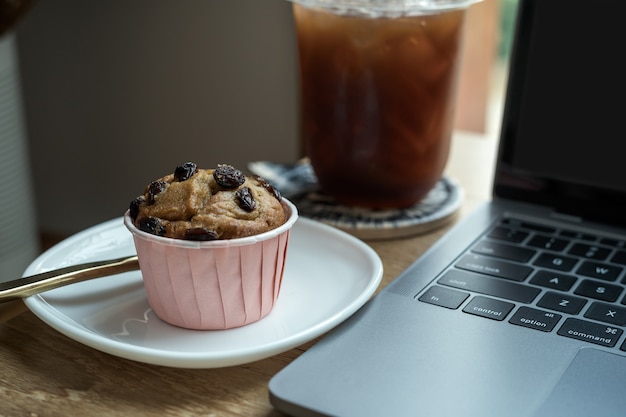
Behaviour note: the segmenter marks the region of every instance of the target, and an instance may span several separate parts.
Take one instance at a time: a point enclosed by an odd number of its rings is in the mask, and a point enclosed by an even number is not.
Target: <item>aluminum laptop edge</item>
[[[592,417],[626,415],[626,307],[624,282],[626,267],[618,255],[626,256],[626,159],[622,150],[626,67],[620,56],[626,32],[622,23],[626,8],[624,0],[519,0],[492,200],[458,223],[419,259],[351,317],[274,376],[269,383],[269,399],[276,409],[293,416],[366,417],[370,416],[477,417]],[[510,230],[506,237],[545,238],[544,232],[556,231],[558,236],[548,243],[568,239],[567,248],[557,253],[551,243],[543,244],[553,265],[538,264],[539,251],[530,259],[501,262],[479,250],[496,246],[492,233]],[[577,265],[566,272],[551,269],[568,260],[574,247],[587,247]],[[528,278],[495,277],[513,263],[516,269],[533,268]],[[575,309],[583,283],[591,284],[597,295]],[[542,284],[533,283],[538,270],[552,276]],[[588,276],[574,276],[584,265],[595,266]],[[612,290],[615,308],[601,300]],[[488,284],[473,282],[474,278],[486,276]],[[593,258],[601,252],[608,254],[600,263]],[[476,266],[466,256],[487,262]],[[533,249],[525,239],[523,253]],[[561,286],[572,279],[571,288]],[[486,268],[478,273],[471,268]]]

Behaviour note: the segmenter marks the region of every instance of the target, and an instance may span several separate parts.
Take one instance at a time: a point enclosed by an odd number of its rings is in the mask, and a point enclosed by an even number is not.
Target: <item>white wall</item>
[[[0,35],[0,179],[0,252],[0,282],[19,278],[27,266],[37,255],[39,248],[33,200],[31,173],[28,161],[21,97],[19,85],[19,70],[15,46],[15,39],[12,33]]]
[[[180,163],[190,160],[205,168],[228,162],[243,169],[250,160],[293,161],[299,156],[296,49],[290,3],[285,0],[41,0],[18,26],[18,48],[39,226],[46,233],[73,233],[105,220],[122,215],[129,203],[150,180],[170,172]]]

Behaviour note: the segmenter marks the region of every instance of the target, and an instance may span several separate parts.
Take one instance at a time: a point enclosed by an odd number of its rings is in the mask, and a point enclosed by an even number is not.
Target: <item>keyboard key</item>
[[[540,289],[495,278],[456,270],[448,270],[437,282],[442,285],[492,296],[525,303],[531,303],[541,291]]]
[[[528,232],[521,231],[505,227],[498,226],[491,231],[488,236],[492,238],[512,242],[519,243],[523,241],[529,234]]]
[[[607,347],[614,347],[624,331],[615,327],[590,322],[573,318],[568,318],[557,332],[559,335],[571,338],[585,341]]]
[[[615,285],[600,282],[591,280],[583,280],[573,293],[584,296],[604,301],[612,302],[617,300],[622,291],[622,287]]]
[[[593,302],[590,307],[585,313],[584,316],[591,319],[609,323],[619,326],[623,326],[626,325],[626,308],[621,307],[606,303],[598,302]]]
[[[555,254],[546,253],[542,253],[536,259],[533,264],[537,266],[558,270],[566,272],[571,271],[578,261],[577,258],[563,256]]]
[[[526,245],[558,252],[563,250],[569,242],[568,240],[556,238],[551,236],[540,235],[535,235]]]
[[[605,260],[611,252],[609,249],[593,245],[579,243],[572,246],[568,252],[569,254],[596,260]]]
[[[617,251],[610,260],[610,262],[626,265],[626,251]]]
[[[509,322],[513,324],[529,328],[546,332],[552,331],[562,316],[558,314],[528,307],[522,306],[517,311],[511,318]]]
[[[587,302],[584,298],[553,292],[548,292],[538,301],[537,306],[541,307],[574,315],[580,312],[586,303]]]
[[[562,273],[543,270],[538,270],[529,281],[532,284],[557,290],[562,291],[569,291],[577,280],[575,276],[563,274]]]
[[[570,238],[573,238],[581,240],[592,241],[596,241],[597,237],[593,235],[580,232],[572,231],[568,230],[564,230],[560,232],[560,235]]]
[[[465,255],[455,266],[459,268],[474,272],[477,272],[489,275],[503,278],[515,281],[522,281],[526,279],[533,270],[532,268],[524,265],[520,265],[485,257],[474,255]]]
[[[509,313],[515,306],[514,304],[481,296],[476,296],[471,300],[463,310],[464,312],[475,315],[499,321],[504,320]]]
[[[554,233],[557,231],[554,228],[533,223],[527,222],[512,218],[503,219],[502,223],[508,225],[515,227],[520,227],[531,230],[536,231],[547,233]]]
[[[623,268],[607,264],[588,261],[585,261],[578,269],[576,272],[579,274],[608,281],[615,281],[620,274],[623,270]]]
[[[469,293],[454,290],[438,286],[433,286],[426,291],[419,299],[419,301],[451,309],[456,309],[469,297]]]
[[[519,262],[525,262],[529,261],[536,251],[522,247],[487,241],[480,241],[472,250],[472,252],[496,257]]]
[[[626,240],[621,240],[606,238],[602,238],[600,241],[601,244],[614,247],[617,248],[626,248]]]

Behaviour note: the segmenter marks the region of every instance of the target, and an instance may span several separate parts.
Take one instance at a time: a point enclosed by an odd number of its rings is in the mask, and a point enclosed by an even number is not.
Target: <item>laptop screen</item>
[[[626,13],[626,3],[622,0],[520,0],[509,74],[509,80],[501,134],[501,145],[494,186],[494,196],[548,205],[561,212],[605,222],[626,224],[626,152],[622,151],[625,134],[626,110],[626,68],[621,51],[626,32],[622,23]]]

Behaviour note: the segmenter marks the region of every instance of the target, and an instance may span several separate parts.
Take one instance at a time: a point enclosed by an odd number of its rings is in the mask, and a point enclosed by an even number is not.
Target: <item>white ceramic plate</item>
[[[187,330],[166,324],[156,317],[148,305],[139,270],[78,283],[52,290],[27,298],[24,303],[43,321],[67,336],[86,345],[110,354],[137,361],[166,366],[188,368],[212,368],[236,365],[263,359],[290,349],[321,335],[346,319],[362,306],[376,290],[382,278],[382,264],[380,258],[368,245],[344,232],[305,218],[299,218],[292,231],[285,273],[279,298],[272,312],[262,320],[240,328],[216,331]],[[42,254],[26,269],[25,276],[79,263],[120,257],[136,253],[131,236],[119,218],[94,226],[63,241]]]

